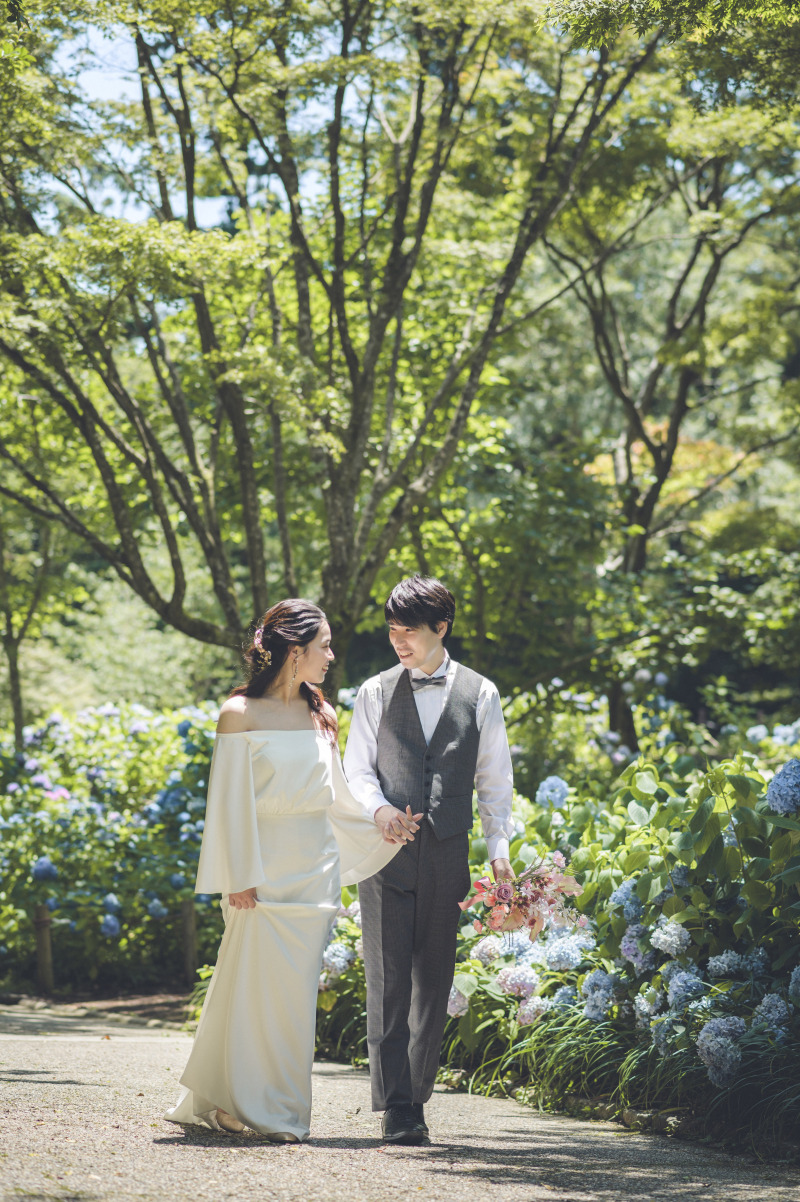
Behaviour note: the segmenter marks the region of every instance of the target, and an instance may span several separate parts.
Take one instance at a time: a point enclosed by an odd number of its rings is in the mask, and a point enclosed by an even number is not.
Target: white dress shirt
[[[511,815],[513,780],[511,758],[498,690],[492,682],[483,677],[476,708],[479,743],[475,780],[479,811],[490,860],[509,857],[509,839],[514,831]],[[363,684],[357,695],[344,758],[344,765],[351,791],[373,817],[378,808],[388,803],[382,792],[377,773],[377,736],[383,706],[380,676],[374,676]],[[426,743],[430,742],[450,693],[457,664],[447,654],[439,669],[429,675],[418,669],[411,669],[412,678],[448,677],[445,685],[415,690],[413,695]]]

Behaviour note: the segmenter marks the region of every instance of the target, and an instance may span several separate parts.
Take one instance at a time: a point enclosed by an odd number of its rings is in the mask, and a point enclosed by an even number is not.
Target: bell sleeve
[[[250,751],[248,740],[240,734],[223,734],[216,737],[211,764],[204,827],[195,888],[195,892],[227,894],[246,890],[262,883],[264,875],[260,852]]]
[[[385,841],[373,818],[351,792],[338,752],[334,750],[332,761],[334,801],[328,812],[332,829],[339,848],[341,885],[352,885],[373,875],[388,864],[400,848],[401,844],[391,844]]]

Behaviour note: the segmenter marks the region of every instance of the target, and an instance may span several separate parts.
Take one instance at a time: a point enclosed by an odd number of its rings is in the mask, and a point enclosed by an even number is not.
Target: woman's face
[[[299,650],[297,663],[298,669],[298,683],[302,681],[318,685],[323,684],[329,665],[335,658],[331,646],[331,632],[328,622],[323,622],[314,639],[304,647]]]

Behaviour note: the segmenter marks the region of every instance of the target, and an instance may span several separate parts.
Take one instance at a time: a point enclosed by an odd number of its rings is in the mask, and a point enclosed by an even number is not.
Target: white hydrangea
[[[517,1013],[517,1019],[519,1026],[531,1025],[540,1019],[550,1009],[552,1004],[551,999],[539,996],[530,996],[520,1003]]]
[[[472,950],[471,956],[479,960],[482,965],[487,966],[503,954],[503,941],[498,935],[488,935],[479,940]]]
[[[538,974],[530,965],[516,964],[502,969],[497,975],[496,982],[501,991],[507,995],[528,998],[538,987],[540,979]]]
[[[678,956],[687,950],[691,943],[691,936],[688,930],[679,923],[672,921],[666,921],[663,925],[659,925],[649,933],[650,942],[653,947],[674,957]]]

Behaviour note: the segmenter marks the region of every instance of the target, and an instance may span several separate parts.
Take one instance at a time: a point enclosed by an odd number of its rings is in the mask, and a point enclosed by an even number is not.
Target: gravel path
[[[190,1038],[178,1031],[112,1023],[99,1018],[0,1007],[0,1199],[75,1202],[197,1202],[201,1200],[304,1202],[401,1200],[417,1195],[445,1202],[474,1202],[476,1195],[504,1202],[598,1202],[682,1200],[798,1202],[800,1171],[762,1166],[664,1137],[634,1134],[613,1124],[537,1114],[512,1102],[437,1090],[427,1110],[434,1143],[429,1149],[381,1148],[376,1139],[377,1121],[370,1111],[367,1073],[325,1062],[315,1068],[312,1143],[279,1148],[253,1136],[227,1136],[198,1129],[187,1134],[159,1117],[176,1096],[178,1079],[188,1054]]]

